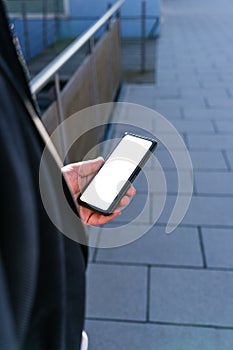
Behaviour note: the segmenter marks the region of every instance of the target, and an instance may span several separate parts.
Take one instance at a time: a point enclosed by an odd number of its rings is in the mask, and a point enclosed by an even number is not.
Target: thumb
[[[79,174],[82,177],[88,176],[93,174],[94,173],[101,167],[104,162],[104,160],[102,157],[98,157],[98,158],[92,160],[84,161],[80,163]]]

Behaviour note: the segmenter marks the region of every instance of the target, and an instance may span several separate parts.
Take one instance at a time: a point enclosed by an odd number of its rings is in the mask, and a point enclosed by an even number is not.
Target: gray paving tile
[[[218,85],[215,85],[217,86],[206,88],[201,87],[199,88],[181,88],[181,96],[184,97],[192,97],[193,95],[196,96],[202,96],[206,97],[211,96],[229,97],[226,88],[218,87]]]
[[[233,203],[233,197],[215,197],[193,196],[190,205],[186,214],[182,221],[182,224],[195,225],[220,226],[224,226],[233,225],[233,217],[232,213]],[[175,203],[176,196],[171,196],[169,195],[163,212],[161,216],[158,221],[163,224],[167,224],[170,215]],[[159,195],[155,194],[157,195],[152,195],[152,215],[156,208],[156,204],[160,199]]]
[[[220,81],[219,77],[215,76],[204,77],[200,76],[200,80],[201,86],[206,87],[219,86],[217,85],[221,82]]]
[[[90,350],[140,350],[144,349],[149,350],[197,350],[201,349],[208,350],[232,350],[233,336],[233,331],[229,330],[197,327],[183,327],[149,324],[135,324],[124,322],[111,322],[88,320],[86,322],[86,329],[89,336]]]
[[[233,168],[233,151],[227,151],[225,152],[227,159],[227,160],[232,170]]]
[[[179,132],[192,133],[210,133],[215,131],[213,126],[213,122],[212,124],[211,121],[206,120],[201,122],[196,120],[173,120],[172,123],[177,129]]]
[[[154,136],[152,132],[153,132],[154,124],[152,120],[147,120],[147,129],[141,129],[143,128],[135,126],[135,122],[134,125],[132,120],[127,123],[127,119],[125,119],[121,122],[117,123],[117,124],[113,122],[112,126],[109,129],[109,133],[111,137],[112,138],[114,138],[116,142],[122,137],[125,132],[129,132],[138,134],[144,136],[155,138],[155,134]],[[109,143],[109,151],[111,151],[113,147],[113,143],[112,140]]]
[[[171,192],[176,192],[176,185],[177,181],[176,178],[176,174],[164,174],[163,170],[160,171],[156,166],[156,169],[151,169],[149,168],[141,171],[141,172],[133,183],[137,191],[137,193],[143,193],[147,194],[149,190],[149,193],[163,193],[168,191]],[[167,182],[167,187],[166,185]]]
[[[114,222],[121,223],[125,223],[130,222],[136,218],[143,210],[145,206],[146,202],[148,198],[148,194],[147,193],[143,194],[139,193],[131,200],[130,204],[126,207],[122,209],[122,214],[114,220]],[[150,214],[149,210],[145,210],[142,215],[140,221],[141,219],[141,223],[150,223],[151,219],[150,218]]]
[[[95,248],[89,247],[88,250],[88,261],[89,263],[93,262],[93,260],[95,252]]]
[[[186,118],[197,119],[201,118],[200,119],[206,120],[204,119],[221,120],[228,119],[232,120],[233,116],[233,113],[232,108],[222,108],[221,110],[211,109],[190,108],[184,107],[183,109],[183,113],[185,117]]]
[[[231,85],[228,89],[228,91],[231,97],[233,97],[233,89]]]
[[[226,99],[227,100],[232,100],[232,99],[227,91],[227,87],[225,90],[225,92],[219,93],[218,92],[214,93],[214,91],[212,92],[208,92],[208,88],[207,90],[206,88],[207,92],[203,93],[203,96],[205,100],[206,104],[207,107],[211,109],[213,108],[216,109],[226,108],[230,108],[231,107],[231,103],[229,102],[222,105],[220,103],[216,102],[216,105],[215,105],[210,102],[215,100],[217,101]]]
[[[233,282],[233,272],[198,270],[172,269],[165,268],[151,268],[151,279],[150,284],[151,288],[150,299],[150,320],[154,321],[165,322],[186,323],[191,324],[202,325],[233,326],[233,298],[232,294]]]
[[[117,122],[119,126],[118,127],[124,127],[127,132],[127,128],[136,127],[144,129],[150,131],[153,127],[153,122],[156,115],[152,108],[148,108],[144,103],[140,105],[138,100],[135,104],[129,103],[125,103],[128,101],[124,100],[123,103],[117,104],[115,109],[113,118],[112,119],[112,123]],[[113,126],[117,129],[117,124]]]
[[[179,89],[175,87],[173,87],[159,88],[155,86],[155,91],[154,89],[155,97],[158,98],[179,98],[180,96]]]
[[[164,89],[168,88],[168,89],[172,88],[173,89],[178,89],[179,91],[180,87],[180,84],[176,81],[170,81],[169,79],[165,79],[167,80],[161,78],[161,79],[156,81],[155,86],[155,88],[161,89],[160,88]]]
[[[169,71],[165,69],[166,68],[160,66],[156,71],[157,79],[159,80],[161,79],[173,81],[177,81],[177,75],[175,70],[174,69]]]
[[[196,100],[199,99],[203,99],[206,95],[201,88],[195,88],[189,87],[185,89],[182,89],[184,90],[180,92],[181,98],[186,99],[184,98],[191,99],[192,97]],[[225,95],[223,96],[226,96],[226,92]]]
[[[144,321],[146,317],[147,279],[147,270],[145,267],[137,266],[123,266],[95,264],[91,264],[88,268],[87,281],[87,302],[86,317],[93,317],[127,320],[139,320]]]
[[[233,131],[233,117],[231,121],[216,121],[215,124],[216,122],[216,126],[218,130],[218,131],[223,132],[227,132],[228,134],[228,132],[232,133]]]
[[[147,93],[153,93],[154,91],[154,84],[124,84],[124,87],[127,87],[127,91],[135,93],[142,91],[146,92]]]
[[[85,228],[86,233],[88,242],[88,261],[91,262],[93,261],[94,256],[95,252],[95,248],[97,245],[97,244],[99,237],[100,229],[99,227],[95,227],[86,225]]]
[[[156,156],[157,159],[161,165],[163,169],[173,169],[171,170],[176,171],[175,164],[170,154],[165,148],[161,150],[161,146],[160,149],[157,149]]]
[[[215,171],[217,172],[196,172],[195,175],[195,179],[196,189],[197,193],[205,194],[209,194],[213,195],[214,194],[233,195],[233,173],[229,172],[219,172]]]
[[[155,107],[155,103],[153,99],[149,96],[150,97],[140,96],[134,96],[134,94],[124,95],[124,101],[122,102],[125,102],[137,104],[153,109]]]
[[[97,261],[104,262],[119,262],[124,263],[147,264],[183,265],[190,266],[202,266],[202,260],[199,241],[198,231],[194,228],[178,228],[170,235],[165,234],[165,227],[154,227],[147,233],[147,226],[141,226],[145,233],[141,238],[134,242],[125,246],[109,249],[98,249],[97,256]]]
[[[224,88],[228,87],[229,85],[230,87],[230,82],[228,81],[224,81],[219,79],[219,81],[214,81],[213,79],[213,81],[206,79],[201,81],[201,87],[205,88],[209,89],[207,88],[212,88],[214,86],[218,86]]]
[[[233,149],[232,135],[224,134],[226,135],[190,135],[190,133],[187,137],[187,142],[190,148],[190,149],[217,150],[229,149]]]
[[[195,171],[195,169],[218,170],[216,169],[222,170],[227,169],[227,166],[224,159],[223,154],[219,151],[195,151],[195,150],[189,152],[193,165]],[[164,150],[160,150],[158,149],[156,153],[156,157],[161,164],[164,170],[165,169],[169,169],[176,170],[175,165],[168,151]]]
[[[148,187],[150,184],[149,191],[151,193],[159,193],[159,194],[163,193],[176,194],[178,190],[178,177],[177,172],[172,170],[164,169],[160,171],[157,169],[148,169],[145,173],[139,174],[141,175],[135,180],[134,185],[138,193],[148,193]],[[191,173],[190,171],[182,170],[181,172],[183,177],[186,181],[184,189],[182,188],[180,192],[184,194],[187,193],[186,189],[192,180]],[[164,176],[166,181],[166,187],[164,187]]]
[[[228,97],[224,98],[215,97],[210,98],[210,97],[206,100],[208,101],[208,105],[211,107],[218,108],[224,107],[228,107],[232,108],[233,106],[233,99],[227,98]],[[233,80],[232,81],[233,83]]]
[[[195,72],[202,80],[209,79],[213,79],[215,82],[217,79],[217,84],[220,80],[220,74],[219,70],[216,69],[216,67],[210,66],[208,68],[208,65],[206,66],[205,67],[203,63],[202,67],[197,67]]]
[[[227,268],[233,268],[233,256],[232,252],[233,242],[233,229],[229,229],[203,228],[202,233],[205,251],[206,261],[208,267]]]
[[[198,120],[196,120],[172,119],[171,124],[181,133],[210,133],[215,132],[213,125],[213,123],[209,120],[205,120],[201,122]],[[158,121],[155,121],[155,123],[154,130],[160,133],[165,132],[167,132],[167,127],[163,124]]]
[[[200,86],[201,80],[199,76],[197,74],[194,76],[195,73],[190,74],[190,72],[181,71],[182,68],[178,67],[179,71],[177,81],[181,84],[179,85],[186,87],[184,86],[191,87],[196,87]],[[187,64],[187,67],[189,67],[191,66]]]
[[[159,83],[156,85],[162,86],[167,85],[165,84],[171,85],[175,87],[182,88],[180,87],[187,88],[197,88],[201,87],[199,79],[193,80],[187,79],[189,78],[178,79],[175,81],[170,81],[169,78],[166,80],[164,80],[161,79]],[[227,83],[223,84],[226,85],[226,84]],[[161,81],[162,80],[162,83]]]
[[[185,98],[181,98],[179,99],[156,99],[155,104],[155,106],[157,109],[165,107],[167,108],[180,107],[197,107],[201,108],[202,106],[203,108],[206,106],[203,98],[191,98],[189,99]]]
[[[216,171],[218,169],[227,169],[227,166],[222,153],[218,150],[214,151],[198,151],[192,150],[194,151],[189,151],[192,161],[194,169],[195,170],[201,169],[212,170]]]
[[[132,98],[136,97],[137,98],[141,98],[143,97],[147,99],[154,99],[156,96],[155,90],[154,86],[148,87],[144,87],[144,85],[140,85],[139,87],[135,86],[131,86],[127,85],[127,90],[125,90],[125,94],[126,98]]]
[[[182,118],[182,114],[180,106],[172,107],[172,108],[164,104],[165,105],[157,107],[159,106],[154,107],[154,111],[155,110],[167,119],[172,121],[174,119]]]

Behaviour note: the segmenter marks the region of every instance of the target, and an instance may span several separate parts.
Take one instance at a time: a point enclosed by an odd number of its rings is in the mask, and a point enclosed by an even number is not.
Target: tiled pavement
[[[160,146],[156,154],[165,173],[168,188],[166,205],[157,223],[142,237],[133,243],[117,248],[108,249],[100,248],[91,250],[88,272],[86,329],[90,339],[90,350],[233,350],[233,344],[233,2],[229,0],[163,0],[162,31],[158,46],[156,69],[156,85],[125,85],[121,97],[121,101],[137,103],[159,111],[178,129],[189,149],[194,168],[194,194],[187,214],[177,229],[170,235],[164,234],[165,226],[177,195],[177,178],[175,166],[164,147]],[[145,173],[149,182],[154,182],[150,194],[151,215],[144,215],[136,226],[145,231],[160,198],[160,184],[158,167],[152,162],[147,165]],[[146,177],[142,174],[135,184],[139,193],[119,219],[119,225],[134,217],[145,201],[147,188]],[[144,122],[150,126],[152,131],[156,133],[156,128],[150,118]]]

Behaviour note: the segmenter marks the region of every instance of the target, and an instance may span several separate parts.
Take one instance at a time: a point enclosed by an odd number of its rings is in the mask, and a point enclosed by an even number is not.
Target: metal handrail
[[[30,84],[30,88],[32,93],[37,93],[49,80],[77,51],[89,40],[90,40],[97,31],[113,16],[115,12],[117,12],[124,2],[126,0],[118,0],[101,18],[82,35],[76,39],[61,53],[53,60],[37,75],[31,80]]]

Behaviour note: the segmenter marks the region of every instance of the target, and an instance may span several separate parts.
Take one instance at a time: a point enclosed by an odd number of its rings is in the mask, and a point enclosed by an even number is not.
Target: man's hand
[[[99,157],[93,160],[76,163],[72,163],[62,168],[62,171],[68,184],[75,201],[77,204],[77,199],[81,191],[84,187],[91,179],[104,162],[103,157]],[[131,186],[126,193],[126,194],[121,200],[117,209],[109,216],[105,216],[82,206],[78,207],[81,219],[85,224],[92,225],[101,225],[106,223],[110,221],[119,216],[121,212],[120,208],[128,205],[131,199],[136,193],[135,187]]]

